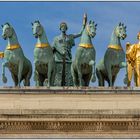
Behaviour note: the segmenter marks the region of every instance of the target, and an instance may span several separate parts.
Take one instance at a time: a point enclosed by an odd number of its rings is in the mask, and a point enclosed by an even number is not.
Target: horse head
[[[97,24],[94,23],[94,21],[90,20],[88,24],[86,26],[86,30],[88,35],[92,38],[96,35],[96,30]]]
[[[126,32],[126,27],[123,23],[119,23],[119,25],[115,28],[115,32],[117,37],[123,40],[125,39],[127,35]]]
[[[3,30],[2,35],[3,39],[7,40],[5,39],[10,38],[11,38],[14,32],[14,30],[12,26],[8,23],[3,24],[5,25],[1,25],[2,27],[2,32]]]
[[[37,20],[38,21],[33,21],[35,22],[30,24],[32,24],[33,35],[36,37],[34,38],[37,38],[43,34],[43,28],[40,22]]]

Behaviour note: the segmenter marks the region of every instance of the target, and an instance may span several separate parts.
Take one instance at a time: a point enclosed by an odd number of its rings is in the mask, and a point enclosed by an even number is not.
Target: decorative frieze
[[[112,89],[92,88],[87,89],[73,88],[64,89],[60,88],[56,89],[48,89],[43,87],[35,88],[29,87],[31,88],[4,88],[0,89],[0,138],[7,135],[15,138],[19,138],[24,135],[27,137],[29,136],[31,137],[37,135],[41,138],[49,137],[54,138],[58,137],[61,138],[81,138],[85,137],[96,138],[96,137],[101,138],[120,138],[119,135],[121,135],[121,138],[130,138],[135,137],[140,138],[140,90],[116,88]]]
[[[6,121],[0,122],[0,132],[11,133],[26,133],[24,134],[32,132],[33,134],[34,130],[36,134],[37,132],[37,130],[44,132],[48,132],[47,131],[52,133],[55,132],[92,132],[106,132],[110,131],[110,132],[114,131],[119,131],[124,132],[128,131],[129,134],[129,131],[140,131],[140,122],[138,121],[133,122],[131,121],[113,121],[109,120],[107,121]]]

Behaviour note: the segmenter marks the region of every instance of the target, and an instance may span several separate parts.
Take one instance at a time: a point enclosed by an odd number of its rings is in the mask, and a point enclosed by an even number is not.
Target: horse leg
[[[101,71],[96,68],[96,73],[98,80],[98,85],[100,86],[104,86],[104,79],[102,74]]]
[[[20,83],[22,75],[23,67],[23,62],[24,64],[23,60],[21,60],[19,61],[18,74],[18,85],[20,88]],[[22,57],[22,59],[23,59],[23,58]]]
[[[47,74],[48,80],[47,87],[50,87],[51,83],[52,72],[53,70],[53,66],[51,61],[49,61],[48,65],[48,69]]]
[[[35,82],[35,86],[40,86],[40,79],[39,74],[37,70],[37,67],[39,67],[39,62],[38,61],[34,61],[34,68],[35,66],[34,70],[35,68],[34,73],[34,77],[33,78]]]
[[[108,76],[109,82],[109,86],[112,87],[113,86],[112,81],[112,72],[111,65],[106,65],[106,68]]]
[[[72,62],[71,68],[71,72],[73,80],[74,86],[77,86],[77,79],[75,78],[77,78],[76,74],[74,70],[74,64]]]
[[[24,81],[24,86],[30,86],[30,78],[25,78]]]
[[[112,81],[112,85],[113,87],[118,73],[120,69],[121,68],[115,67],[113,69]]]
[[[39,74],[37,70],[34,71],[34,76],[35,86],[40,86],[40,78]]]
[[[96,77],[95,74],[96,76],[95,72],[96,74],[95,65],[96,64],[94,60],[91,60],[89,63],[90,66],[92,66],[92,72],[91,81],[94,82],[96,81]]]
[[[103,77],[99,82],[99,86],[105,86],[105,81]]]
[[[116,79],[116,76],[112,76],[112,83],[113,87]]]
[[[29,63],[28,66],[29,70],[26,76],[25,77],[24,82],[25,80],[25,85],[23,86],[30,86],[30,80],[32,73],[32,66],[30,62],[27,63]]]
[[[79,86],[82,87],[83,86],[82,81],[82,75],[80,67],[81,69],[81,65],[79,64],[77,64],[77,70],[78,74]]]
[[[89,86],[90,81],[92,74],[91,72],[90,74],[84,75],[84,79],[83,77],[84,81],[84,86]]]
[[[18,86],[18,78],[19,77],[15,76],[12,72],[11,75],[15,85],[15,87]]]
[[[8,62],[3,62],[2,65],[2,79],[3,83],[7,83],[7,79],[5,75],[5,67],[8,67]]]
[[[45,76],[41,74],[39,74],[39,86],[44,86]]]

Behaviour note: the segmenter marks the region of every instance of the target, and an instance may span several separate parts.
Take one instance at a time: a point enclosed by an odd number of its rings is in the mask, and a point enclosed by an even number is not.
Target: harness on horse
[[[109,45],[108,48],[111,48],[117,50],[123,50],[123,48],[119,45]]]
[[[50,46],[48,43],[37,43],[36,46],[36,48],[46,48]]]
[[[6,49],[9,50],[13,50],[21,47],[20,46],[19,44],[14,44],[16,45],[8,45]]]

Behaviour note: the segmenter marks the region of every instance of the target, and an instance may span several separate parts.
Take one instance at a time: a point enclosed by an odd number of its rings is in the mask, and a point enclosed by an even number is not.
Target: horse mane
[[[40,21],[39,20],[35,20],[34,23],[39,23],[40,25]]]
[[[121,26],[125,28],[125,30],[127,26],[123,25],[125,24],[120,22],[118,26]]]
[[[97,23],[95,24],[96,23],[92,20],[90,20],[89,23],[86,23],[86,26],[88,26],[92,23],[95,27],[95,31],[97,28]]]
[[[11,26],[7,21],[4,25],[6,25]]]

